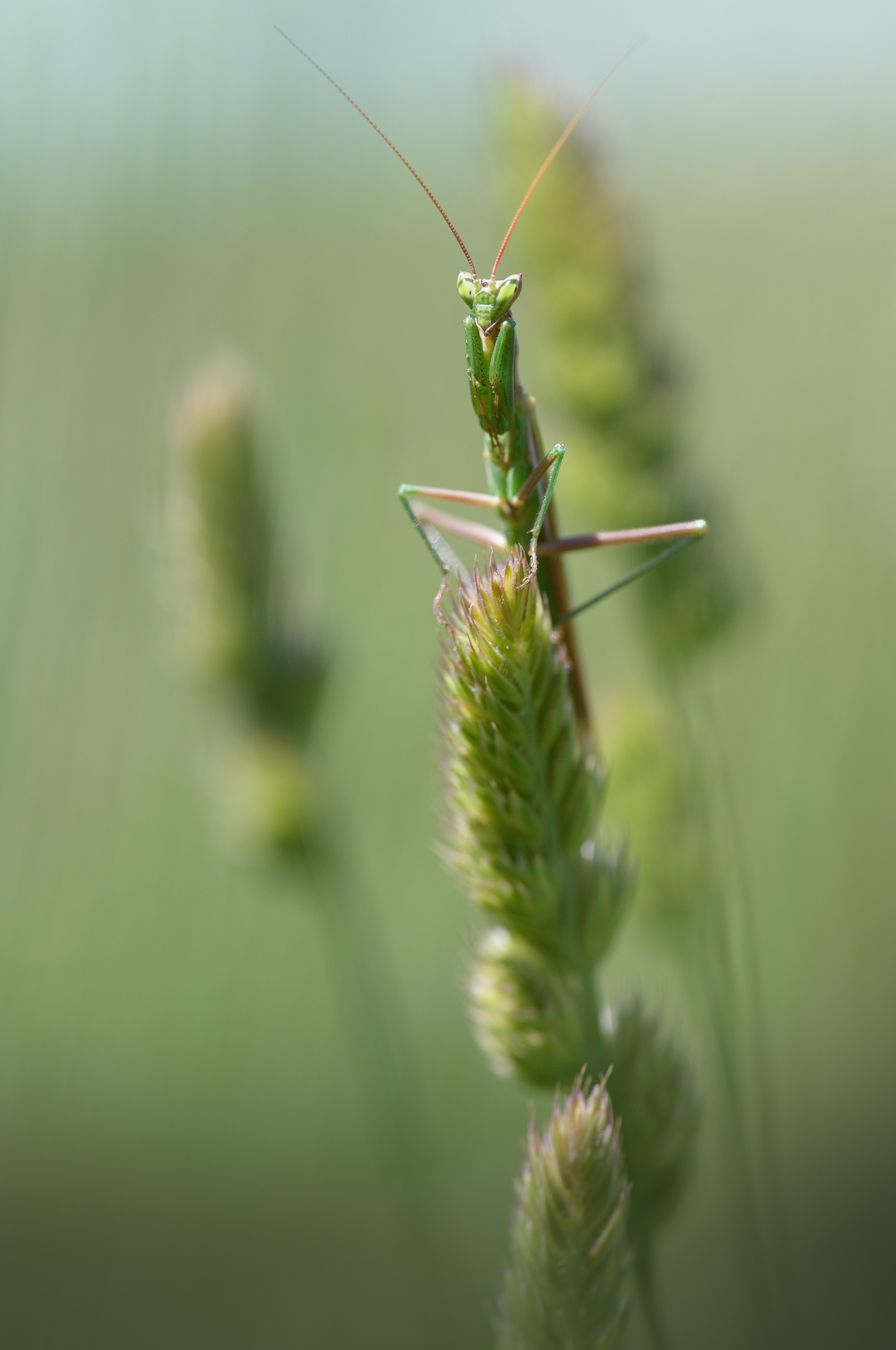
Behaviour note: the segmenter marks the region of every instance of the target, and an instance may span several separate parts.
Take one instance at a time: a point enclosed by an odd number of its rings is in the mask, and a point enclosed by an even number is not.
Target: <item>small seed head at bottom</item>
[[[502,1350],[563,1350],[570,1346],[595,1345],[610,1350],[620,1344],[632,1295],[632,1277],[626,1225],[629,1190],[625,1174],[619,1132],[604,1083],[590,1086],[580,1076],[567,1098],[557,1098],[548,1127],[542,1135],[531,1129],[525,1166],[517,1188],[517,1208],[511,1230],[510,1257],[501,1309],[499,1344]]]

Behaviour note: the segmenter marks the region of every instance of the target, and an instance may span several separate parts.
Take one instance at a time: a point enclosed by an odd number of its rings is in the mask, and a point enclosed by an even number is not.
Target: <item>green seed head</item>
[[[607,953],[631,899],[634,886],[635,872],[624,849],[613,851],[599,846],[595,840],[589,839],[581,848],[578,863],[578,884],[581,951],[593,963],[599,962]]]
[[[585,899],[582,894],[583,852],[600,798],[601,781],[594,755],[577,734],[571,706],[563,655],[554,638],[537,586],[528,579],[528,560],[519,549],[508,560],[476,576],[445,619],[448,632],[444,676],[444,729],[449,751],[447,771],[452,824],[450,860],[475,901],[493,921],[546,952],[580,955]]]
[[[692,1072],[674,1043],[663,1033],[657,1020],[635,999],[604,1017],[604,1028],[612,1070],[609,1081],[615,1112],[621,1123],[627,1173],[632,1185],[632,1218],[635,1225],[650,1224],[668,1215],[678,1200],[692,1162],[701,1111]]]
[[[319,826],[319,797],[311,766],[287,739],[248,730],[233,743],[221,768],[219,780],[224,799],[224,817],[233,838],[250,853],[282,857],[305,852],[314,838]]]
[[[582,1031],[581,984],[575,973],[545,957],[544,953],[502,928],[491,928],[480,939],[469,987],[477,1040],[495,1072],[503,1076],[516,1076],[531,1084],[553,1088],[574,1078],[587,1058]]]
[[[244,367],[233,359],[219,359],[198,373],[183,396],[176,421],[168,508],[170,571],[184,645],[197,671],[237,696],[257,723],[301,733],[310,721],[324,677],[324,661],[316,646],[284,624],[275,566],[273,530],[259,468],[259,446],[251,384]]]
[[[168,505],[172,575],[183,642],[193,664],[203,674],[215,680],[243,680],[257,666],[265,635],[270,589],[270,526],[257,483],[255,432],[250,381],[244,367],[233,359],[217,361],[200,372],[185,392],[176,418],[171,488]]]
[[[694,756],[678,706],[643,688],[614,699],[603,716],[604,741],[612,768],[612,789],[606,805],[610,826],[624,832],[639,860],[637,910],[668,937],[680,937],[707,902],[710,887],[704,816],[700,808],[700,786]]]
[[[543,1136],[530,1131],[525,1167],[517,1189],[517,1208],[511,1231],[511,1251],[501,1310],[499,1344],[502,1350],[566,1350],[570,1347],[599,1347],[610,1350],[620,1344],[631,1299],[631,1265],[626,1232],[628,1193],[618,1130],[604,1084],[590,1088],[579,1079],[567,1099],[556,1101],[549,1125]]]
[[[611,943],[630,891],[630,872],[623,855],[604,852],[592,834],[602,795],[602,777],[593,750],[578,731],[571,704],[566,665],[524,553],[515,549],[508,560],[474,576],[443,620],[447,630],[443,686],[451,833],[449,858],[464,887],[494,925],[480,945],[470,984],[477,1038],[495,1070],[537,1085],[567,1084],[586,1062],[597,1073],[607,1068],[594,1018],[591,971]]]
[[[185,648],[196,671],[223,693],[233,726],[232,747],[220,774],[228,821],[237,837],[271,855],[307,848],[318,827],[316,795],[305,747],[325,678],[325,662],[317,647],[299,630],[284,623],[274,564],[274,538],[261,478],[251,383],[243,365],[229,358],[211,363],[194,378],[182,400],[175,427],[173,464],[168,498],[170,578]]]

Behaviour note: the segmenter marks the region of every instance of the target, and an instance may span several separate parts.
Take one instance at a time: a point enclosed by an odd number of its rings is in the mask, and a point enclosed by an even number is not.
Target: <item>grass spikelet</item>
[[[276,856],[305,848],[315,831],[319,815],[305,748],[324,679],[325,665],[317,645],[282,618],[273,529],[262,477],[253,390],[246,368],[233,358],[218,358],[199,371],[182,396],[175,422],[167,508],[169,580],[184,651],[195,674],[225,696],[229,747],[222,761],[220,785],[233,835],[254,849]]]
[[[251,381],[245,368],[234,359],[221,359],[203,369],[183,394],[175,419],[171,490],[168,499],[170,549],[176,573],[176,601],[183,643],[194,669],[211,680],[236,682],[252,679],[264,653],[271,588],[270,527],[259,483]]]
[[[632,1190],[628,1227],[646,1311],[658,1327],[650,1264],[654,1222],[669,1212],[680,1192],[692,1151],[699,1112],[689,1069],[657,1024],[635,1003],[601,1016],[597,972],[625,909],[631,875],[624,855],[609,853],[593,835],[604,783],[594,752],[575,726],[561,644],[553,633],[523,553],[516,549],[507,560],[476,574],[445,614],[444,726],[451,821],[450,862],[491,925],[479,941],[469,987],[476,1036],[493,1070],[538,1086],[577,1085],[555,1113],[546,1140],[533,1139],[521,1188],[502,1344],[529,1348],[613,1345],[621,1318],[613,1293],[605,1299],[589,1281],[584,1233],[598,1214],[617,1215],[616,1200],[603,1210],[592,1193],[589,1157],[599,1157],[593,1185],[615,1187],[620,1211],[628,1205],[622,1155]],[[604,1084],[588,1097],[578,1076],[607,1074],[615,1127]]]
[[[626,1167],[632,1186],[632,1222],[640,1237],[672,1211],[690,1171],[701,1113],[692,1072],[670,1037],[663,1031],[657,1019],[643,1008],[639,1000],[631,1000],[603,1018],[609,1056],[614,1067],[611,1078],[614,1107],[622,1125]]]
[[[581,991],[578,977],[566,966],[556,963],[521,938],[513,936],[504,928],[491,928],[480,938],[469,987],[476,1037],[492,1068],[501,1076],[516,1076],[534,1085],[553,1088],[559,1083],[571,1081],[587,1058],[581,1015]]]
[[[638,913],[667,938],[682,943],[704,915],[712,893],[711,869],[707,846],[706,812],[699,773],[679,708],[648,685],[627,690],[610,701],[603,721],[605,746],[612,766],[612,789],[607,806],[607,829],[624,833],[638,859]]]
[[[556,1100],[549,1125],[542,1136],[531,1128],[525,1166],[517,1187],[517,1208],[511,1230],[509,1266],[505,1282],[498,1343],[502,1350],[608,1350],[620,1344],[631,1299],[631,1268],[626,1225],[628,1194],[618,1128],[604,1083],[590,1088],[579,1078],[567,1098]]]
[[[620,906],[607,904],[607,895],[622,892],[620,859],[602,855],[590,839],[603,791],[602,775],[593,750],[581,740],[574,723],[563,656],[555,641],[536,585],[527,584],[527,559],[518,549],[508,561],[476,575],[469,587],[461,591],[449,616],[444,681],[451,830],[450,859],[464,886],[489,919],[546,954],[576,968],[593,961],[606,945]]]

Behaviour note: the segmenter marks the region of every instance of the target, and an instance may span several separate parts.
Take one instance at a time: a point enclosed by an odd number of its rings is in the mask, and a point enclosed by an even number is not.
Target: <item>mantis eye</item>
[[[472,307],[476,293],[476,288],[472,274],[461,272],[458,277],[457,284],[458,293],[464,302],[470,307]]]
[[[504,312],[509,310],[521,292],[522,286],[522,273],[512,275],[497,283],[496,306]]]

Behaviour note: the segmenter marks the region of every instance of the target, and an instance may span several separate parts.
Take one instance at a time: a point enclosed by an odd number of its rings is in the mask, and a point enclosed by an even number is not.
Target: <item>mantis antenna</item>
[[[478,282],[478,275],[470,254],[459,232],[439,200],[410,162],[359,103],[330,75],[328,71],[276,24],[274,29],[315,69],[332,85],[343,98],[368,124],[411,174],[444,219],[464,255],[473,276]]]
[[[525,193],[505,235],[495,260],[491,273],[491,281],[495,279],[502,257],[518,223],[530,200],[546,172],[599,93],[603,90],[617,70],[643,40],[639,38],[633,41],[595,86],[570,119],[542,162]]]

